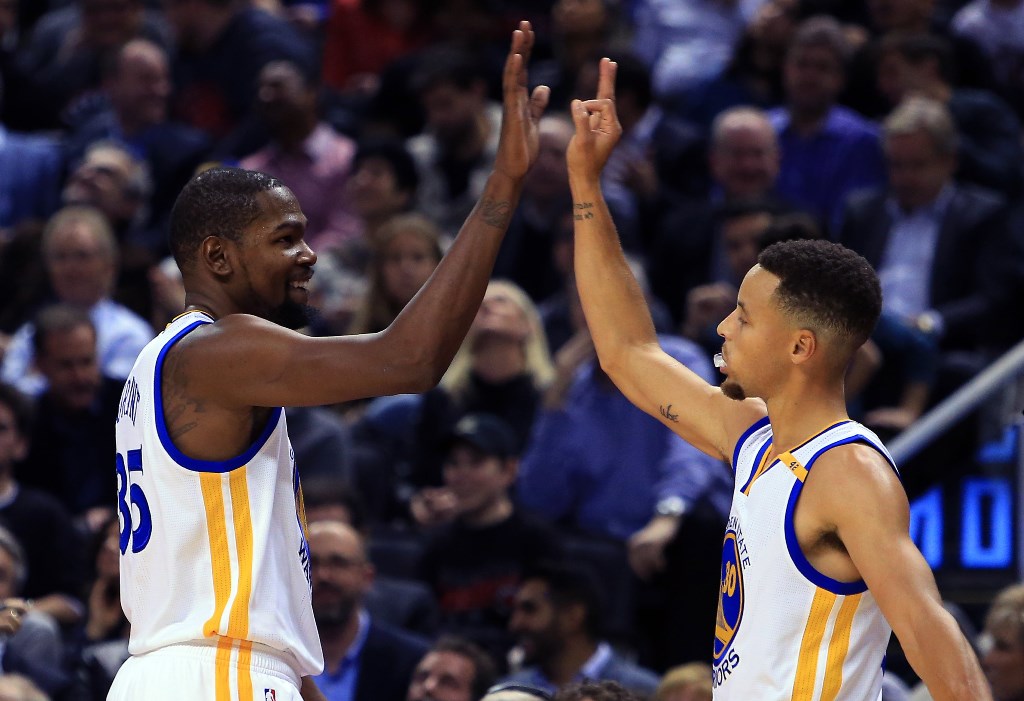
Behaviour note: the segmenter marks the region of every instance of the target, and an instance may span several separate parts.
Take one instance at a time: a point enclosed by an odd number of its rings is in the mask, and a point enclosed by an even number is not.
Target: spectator
[[[443,46],[423,55],[420,67],[412,79],[426,116],[426,126],[423,133],[410,139],[407,145],[418,166],[420,178],[417,209],[437,223],[446,235],[453,235],[471,210],[479,195],[486,175],[494,159],[499,136],[501,108],[487,98],[487,84],[478,62],[462,50]]]
[[[307,219],[306,239],[314,250],[321,252],[338,246],[357,234],[356,222],[345,195],[346,182],[350,175],[356,146],[352,140],[335,132],[330,125],[320,120],[318,113],[318,84],[294,61],[274,61],[264,66],[260,73],[256,109],[271,133],[270,145],[240,160],[241,167],[267,173],[281,180],[293,191]]]
[[[378,0],[331,0],[331,7],[325,30],[322,67],[325,85],[343,93],[362,95],[372,94],[378,88],[380,72],[389,64],[421,47],[429,38],[428,29],[433,8],[431,4],[412,0],[400,0],[393,2]]]
[[[958,179],[992,189],[1012,198],[1020,191],[1024,156],[1020,143],[1021,126],[1015,115],[1005,103],[986,91],[954,87],[952,80],[951,59],[948,44],[942,39],[927,35],[891,36],[881,43],[879,57],[879,85],[893,107],[909,96],[925,97],[946,105],[951,115],[957,131],[956,174]]]
[[[28,451],[31,432],[29,417],[31,409],[27,400],[10,386],[0,384],[0,493],[3,501],[0,507],[0,523],[8,529],[19,546],[16,553],[12,547],[8,554],[17,561],[19,575],[6,582],[9,589],[1,598],[22,595],[35,599],[35,610],[49,618],[68,624],[78,621],[83,611],[78,597],[82,584],[79,538],[65,509],[51,496],[30,487],[23,487],[15,478],[15,464],[23,459]]]
[[[516,595],[510,630],[517,638],[525,667],[507,677],[509,681],[523,682],[553,691],[582,680],[602,680],[617,681],[627,688],[645,696],[650,695],[658,685],[657,675],[647,670],[636,666],[614,652],[608,643],[602,641],[602,615],[599,591],[589,571],[567,566],[545,565],[527,573]]]
[[[425,638],[432,638],[437,631],[439,614],[435,600],[430,590],[422,582],[381,574],[378,569],[373,578],[369,589],[363,597],[363,604],[372,619]],[[313,524],[319,521],[337,521],[348,525],[358,533],[372,553],[373,543],[369,541],[367,518],[367,509],[362,496],[350,487],[334,479],[319,477],[303,482],[304,502],[308,523]]]
[[[114,514],[111,496],[118,488],[110,463],[115,451],[111,428],[117,415],[123,380],[103,376],[97,358],[96,331],[88,315],[80,309],[59,305],[43,309],[36,318],[34,340],[36,363],[47,382],[47,390],[38,398],[31,448],[18,474],[25,483],[43,490],[57,498],[74,518],[79,519],[89,532],[94,532]]]
[[[1021,330],[1007,304],[1018,295],[1024,276],[1024,253],[1020,233],[1009,230],[1005,201],[998,195],[954,182],[956,135],[951,115],[942,104],[922,97],[906,100],[884,123],[884,142],[889,173],[889,187],[851,199],[839,240],[863,255],[879,272],[883,293],[883,312],[895,325],[892,333],[909,337],[922,347],[937,346],[944,355],[955,351],[975,355],[974,369],[980,368],[985,347],[1004,345],[1018,338]],[[874,384],[884,395],[875,398],[874,406],[890,407],[898,403],[904,409],[895,417],[885,417],[890,427],[903,428],[925,408],[926,397],[884,397],[886,388],[904,388],[905,382],[893,383],[883,370]],[[927,387],[935,377],[921,357],[908,368]],[[948,373],[947,380],[956,383],[966,378]],[[876,340],[886,353],[885,343],[876,333]]]
[[[558,692],[554,697],[554,701],[639,701],[639,695],[634,693],[615,681],[585,681],[568,687]]]
[[[19,674],[5,674],[0,676],[0,701],[50,701],[49,697],[27,677]]]
[[[164,13],[175,34],[177,49],[173,66],[175,93],[172,99],[174,117],[209,134],[215,142],[214,155],[226,158],[238,158],[259,148],[265,140],[265,135],[249,113],[256,100],[259,73],[265,65],[275,60],[291,60],[306,68],[313,64],[312,47],[288,22],[250,3],[239,0],[166,0]]]
[[[667,305],[674,319],[680,322],[684,312],[686,294],[693,287],[727,275],[721,244],[716,235],[715,211],[718,206],[729,201],[770,197],[775,191],[780,165],[780,153],[776,134],[766,114],[754,108],[738,107],[720,113],[712,126],[709,161],[713,185],[710,198],[684,202],[674,207],[663,219],[649,255],[648,270],[652,292]]]
[[[839,23],[829,17],[813,17],[799,27],[787,53],[783,71],[787,106],[773,110],[768,114],[778,135],[782,155],[777,190],[780,196],[811,213],[832,230],[838,231],[845,200],[852,191],[884,184],[884,162],[877,128],[851,110],[836,104],[845,81],[845,71],[850,55],[848,42]]]
[[[116,515],[95,533],[93,565],[95,575],[88,589],[87,610],[83,636],[83,648],[76,673],[85,690],[93,699],[106,698],[114,677],[122,664],[129,658],[128,643],[129,625],[121,605],[119,576],[120,568],[119,523]]]
[[[22,134],[9,131],[0,124],[0,202],[0,231],[6,239],[12,237],[14,227],[28,220],[45,220],[58,206],[63,163],[59,144],[49,136]]]
[[[955,36],[971,41],[988,56],[993,70],[994,86],[1006,102],[1017,111],[1018,118],[1024,117],[1024,0],[972,0],[958,11],[952,21],[951,30]]]
[[[349,329],[350,333],[371,333],[381,331],[390,324],[427,280],[442,257],[440,231],[429,220],[418,214],[396,216],[380,230],[370,266],[369,286]]]
[[[535,301],[541,301],[558,292],[564,285],[564,274],[554,262],[554,250],[561,235],[571,202],[565,158],[566,148],[574,132],[572,123],[562,116],[546,115],[540,121],[538,130],[539,142],[538,158],[524,180],[522,199],[513,216],[495,267],[494,277],[510,279],[518,285]]]
[[[415,470],[413,479],[420,485],[436,486],[441,484],[441,465],[448,451],[443,442],[460,418],[471,412],[483,412],[496,415],[510,426],[515,437],[514,454],[520,454],[531,432],[542,393],[555,375],[545,336],[537,309],[522,289],[507,281],[491,280],[480,308],[464,342],[438,387],[424,394],[416,428]]]
[[[144,320],[110,298],[116,277],[118,261],[116,240],[104,217],[92,208],[72,206],[62,209],[50,219],[43,234],[42,251],[48,277],[57,301],[86,310],[96,330],[98,360],[105,375],[120,379],[127,377],[139,352],[153,335],[152,330]],[[14,333],[0,368],[0,379],[13,384],[34,397],[45,389],[46,383],[39,373],[33,371],[33,325],[27,322]]]
[[[430,535],[419,567],[421,578],[432,587],[441,608],[443,630],[474,641],[498,659],[503,660],[512,642],[507,629],[513,598],[524,572],[541,561],[556,559],[561,553],[555,533],[546,525],[524,514],[513,503],[509,491],[515,480],[518,466],[518,440],[510,425],[494,415],[474,413],[463,416],[448,437],[449,452],[444,464],[444,487],[423,490],[412,500],[413,514],[420,523],[442,525]]]
[[[337,413],[323,407],[287,407],[286,412],[290,438],[300,476],[304,479],[317,478],[333,479],[345,483],[351,483],[354,478],[353,449],[350,432]]]
[[[715,78],[725,70],[745,29],[764,0],[746,0],[725,3],[714,0],[689,0],[681,5],[671,0],[639,0],[635,5],[636,34],[634,40],[635,50],[652,68],[654,90],[661,100],[677,99],[701,83]]]
[[[118,47],[106,65],[103,76],[102,90],[107,102],[73,125],[65,144],[68,161],[77,163],[93,143],[100,141],[112,141],[128,149],[134,157],[146,161],[153,183],[147,225],[158,226],[165,220],[178,193],[209,152],[211,145],[209,137],[200,131],[178,122],[170,121],[168,115],[170,93],[172,88],[167,48],[149,39],[136,38]],[[156,254],[165,253],[166,245],[162,239],[150,241]],[[137,226],[142,224],[129,215],[128,220]]]
[[[367,560],[361,537],[352,527],[338,521],[318,521],[309,526],[309,540],[313,594],[313,609],[324,652],[325,670],[314,679],[328,701],[402,701],[416,665],[427,651],[426,642],[373,619],[362,605],[374,577],[374,568]]]
[[[438,640],[417,665],[405,701],[475,701],[484,695],[495,679],[494,662],[481,650],[470,642],[449,636],[445,636]]]
[[[65,126],[94,108],[95,96],[101,85],[103,65],[109,60],[121,45],[135,38],[148,38],[167,48],[171,43],[168,29],[160,12],[146,8],[143,0],[79,0],[52,11],[39,19],[19,56],[21,67],[30,80],[31,90],[24,95],[27,99],[22,109],[29,111],[36,128],[56,129]]]
[[[983,638],[985,648],[981,659],[982,665],[991,686],[994,701],[1016,701],[1024,696],[1024,585],[1018,584],[1002,589],[992,602],[986,615]]]
[[[17,598],[25,579],[27,565],[21,548],[16,538],[6,529],[0,526],[0,601],[4,607],[0,615],[0,632],[4,637],[4,645],[0,655],[0,674],[22,674],[36,684],[51,692],[58,691],[68,683],[62,667],[62,657],[63,649],[58,626],[52,617],[34,608],[31,602]]]
[[[629,565],[641,580],[638,622],[644,633],[644,654],[654,668],[678,660],[700,659],[706,651],[702,642],[712,628],[719,575],[719,553],[731,487],[730,472],[633,406],[614,386],[597,363],[586,326],[556,354],[556,379],[549,389],[522,462],[517,491],[522,507],[555,522],[564,524],[591,536],[625,544]],[[690,341],[663,335],[660,339],[668,352],[703,377],[711,377],[710,361]]]
[[[694,662],[669,669],[662,678],[654,695],[654,701],[712,701],[713,690],[712,685],[712,669],[709,664],[702,662]]]
[[[345,196],[351,208],[358,233],[333,249],[318,253],[317,274],[311,282],[311,304],[321,311],[321,322],[314,325],[317,334],[341,334],[350,326],[360,298],[366,294],[368,270],[374,249],[379,245],[380,231],[390,219],[409,211],[415,201],[418,179],[415,164],[400,140],[380,139],[361,142],[354,158],[351,176],[347,179]]]

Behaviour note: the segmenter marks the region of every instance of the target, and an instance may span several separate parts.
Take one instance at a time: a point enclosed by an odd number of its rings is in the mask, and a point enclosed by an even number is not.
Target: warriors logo
[[[743,578],[736,532],[731,529],[726,532],[723,548],[720,594],[714,645],[714,659],[716,664],[724,657],[732,642],[741,623],[744,604]]]

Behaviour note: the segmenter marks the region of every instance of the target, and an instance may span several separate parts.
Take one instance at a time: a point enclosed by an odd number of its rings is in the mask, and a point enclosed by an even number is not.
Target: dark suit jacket
[[[946,331],[940,345],[945,349],[972,349],[1012,342],[1020,332],[1020,324],[1012,321],[1017,316],[1010,313],[1014,297],[1020,293],[1024,276],[1024,236],[1018,227],[1011,227],[1006,204],[1002,197],[989,191],[970,186],[954,185],[953,195],[940,228],[932,269],[921,273],[929,276],[930,305],[942,316]],[[840,242],[861,254],[877,269],[882,261],[892,224],[886,204],[888,192],[876,190],[852,197],[847,207],[840,235]]]
[[[356,684],[355,701],[405,701],[409,683],[416,666],[428,649],[427,641],[382,623],[378,623],[372,620],[360,658],[360,666]]]

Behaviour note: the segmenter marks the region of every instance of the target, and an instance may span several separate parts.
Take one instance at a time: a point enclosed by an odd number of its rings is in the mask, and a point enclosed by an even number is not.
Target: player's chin
[[[747,398],[747,395],[743,388],[737,382],[731,378],[727,378],[721,383],[720,388],[723,394],[727,397],[734,400],[741,401]]]

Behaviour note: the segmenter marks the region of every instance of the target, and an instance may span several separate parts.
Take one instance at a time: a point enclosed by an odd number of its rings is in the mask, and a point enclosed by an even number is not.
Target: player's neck
[[[835,389],[822,387],[804,388],[798,392],[783,393],[770,399],[767,403],[773,434],[773,451],[789,450],[831,425],[849,418],[841,386]]]

